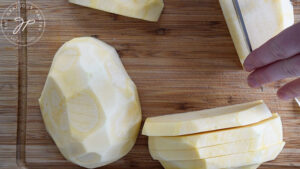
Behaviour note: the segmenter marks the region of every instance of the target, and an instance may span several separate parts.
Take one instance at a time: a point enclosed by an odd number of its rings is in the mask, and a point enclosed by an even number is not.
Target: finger
[[[252,52],[246,59],[244,63],[244,67],[246,71],[252,71],[256,69],[272,63],[276,61],[288,58],[300,53],[300,23],[290,27],[271,39],[263,45]]]
[[[296,56],[283,60],[275,62],[275,63],[269,65],[262,68],[257,69],[249,75],[248,80],[248,82],[249,86],[255,88],[260,87],[264,84],[280,80],[286,78],[291,77],[295,77],[300,76],[300,55],[296,55]]]
[[[279,98],[283,99],[284,100],[288,100],[298,97],[300,97],[300,78],[298,79],[293,81],[287,84],[278,90],[277,94]]]

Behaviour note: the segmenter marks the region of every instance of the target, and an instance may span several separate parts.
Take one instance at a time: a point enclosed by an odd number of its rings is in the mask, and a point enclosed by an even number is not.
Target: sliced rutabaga
[[[256,169],[261,165],[259,164],[254,164],[256,165],[251,165],[239,167],[227,168],[219,168],[222,169]],[[169,165],[167,165],[171,168],[165,168],[168,169],[180,169],[182,168],[178,167],[171,165],[173,166]],[[196,168],[194,169],[198,169],[200,168]],[[200,169],[202,169],[201,167]]]
[[[156,137],[149,137],[148,143],[149,149],[154,150],[178,150],[197,149],[217,145],[235,142],[243,140],[252,140],[258,138],[262,138],[265,144],[269,144],[274,140],[281,139],[283,134],[282,129],[282,123],[280,118],[277,114],[273,114],[273,117],[263,121],[253,124],[241,127],[234,128],[214,131],[210,132],[206,132],[190,135],[171,137],[162,137],[164,136]],[[269,133],[273,133],[273,135],[269,135]],[[264,136],[270,136],[268,137],[262,137]]]
[[[294,23],[294,16],[293,7],[290,0],[238,0],[247,32],[249,36],[250,42],[253,50],[259,47],[264,43],[279,33],[286,28],[290,26]],[[236,12],[233,4],[233,0],[219,0],[227,24],[232,38],[236,49],[239,56],[242,64],[243,64],[246,58],[250,52],[240,23]]]
[[[121,15],[145,20],[150,21],[157,21],[159,18],[164,6],[163,0],[69,0],[70,3],[72,3],[92,8],[104,11]]]
[[[244,140],[211,146],[206,147],[189,149],[179,150],[174,149],[172,150],[157,150],[149,148],[150,153],[153,159],[166,161],[181,160],[193,160],[210,158],[227,155],[242,153],[248,152],[257,151],[282,142],[283,141],[282,134],[282,130],[279,131],[271,130],[268,132],[264,134],[266,135],[261,135],[255,138],[251,139]],[[240,138],[235,138],[238,139]]]
[[[201,132],[210,131],[227,128],[242,126],[258,122],[268,118],[273,115],[263,101],[254,101],[256,102],[245,103],[236,105],[205,110],[185,113],[167,115],[147,118],[143,128],[143,134],[149,136],[174,136],[191,134]]]
[[[274,160],[282,150],[285,144],[285,142],[280,143],[261,150],[253,152],[249,152],[224,156],[217,157],[213,158],[194,160],[190,160],[168,161],[160,161],[162,165],[163,165],[165,169],[200,169],[198,168],[205,169],[209,169],[230,168],[235,168],[243,166],[260,164],[267,161]]]
[[[55,56],[43,90],[39,102],[44,122],[47,130],[66,159],[81,166],[89,168],[94,168],[102,166],[118,160],[129,152],[134,145],[139,129],[141,121],[141,111],[136,87],[128,75],[121,62],[117,53],[114,48],[99,40],[92,38],[84,37],[82,38],[76,38],[64,44],[58,51]]]
[[[252,165],[238,167],[230,168],[220,168],[223,169],[256,169],[262,164],[256,164]]]

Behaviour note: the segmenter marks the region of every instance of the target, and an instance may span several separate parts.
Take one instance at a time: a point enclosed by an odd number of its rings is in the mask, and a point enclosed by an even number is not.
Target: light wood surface
[[[236,53],[219,5],[218,0],[165,0],[165,8],[159,22],[153,23],[124,17],[70,4],[65,0],[30,0],[43,11],[46,18],[46,29],[43,36],[39,42],[31,46],[18,48],[11,44],[1,35],[0,40],[0,168],[12,168],[16,163],[16,159],[27,168],[42,169],[67,169],[80,168],[66,161],[62,156],[46,131],[41,116],[38,101],[41,92],[54,55],[58,48],[65,42],[75,37],[86,36],[92,36],[103,40],[116,48],[128,72],[138,87],[143,113],[143,121],[147,117],[159,115],[176,113],[241,103],[261,99],[265,101],[273,112],[279,112],[282,118],[284,127],[284,139],[287,143],[279,157],[274,161],[266,163],[260,168],[265,169],[293,169],[300,168],[300,111],[295,102],[288,102],[280,101],[276,96],[276,90],[288,81],[281,81],[265,86],[263,92],[259,89],[250,89],[246,83],[247,73],[243,71]],[[102,168],[119,169],[126,169],[130,168],[149,169],[162,168],[160,164],[151,158],[147,147],[147,137],[139,135],[136,144],[130,153],[120,160]],[[27,102],[26,110],[22,110],[18,104],[18,91],[26,92],[19,85],[25,70],[27,76],[27,96],[22,99]],[[16,150],[17,136],[17,124],[22,124],[27,128],[20,127],[26,132],[19,139],[20,147]],[[294,0],[296,20],[300,21],[300,0]],[[13,0],[0,1],[0,13],[9,5]],[[23,69],[19,58],[27,60],[25,64],[27,69]],[[18,134],[22,134],[20,128]],[[16,120],[19,115],[19,122]],[[21,115],[26,115],[24,119]]]
[[[17,126],[17,110],[18,104],[17,100],[18,84],[18,48],[7,41],[0,30],[0,93],[0,168],[10,168],[16,166],[16,148]],[[0,17],[7,6],[13,2],[10,0],[1,0],[0,5]]]

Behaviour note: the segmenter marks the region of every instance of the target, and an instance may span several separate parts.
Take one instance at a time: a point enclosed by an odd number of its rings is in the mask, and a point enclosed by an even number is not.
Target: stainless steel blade
[[[246,27],[243,17],[240,6],[238,0],[232,0],[236,13],[238,17],[239,22],[243,32],[246,42],[250,52],[252,52],[253,51],[250,40]]]
[[[238,0],[232,0],[234,6],[239,22],[242,29],[243,34],[245,38],[246,42],[248,48],[250,53],[253,51],[253,50],[250,40],[247,29],[246,28],[246,27],[243,17],[242,13]],[[263,85],[261,88],[260,88],[263,93],[264,90]]]

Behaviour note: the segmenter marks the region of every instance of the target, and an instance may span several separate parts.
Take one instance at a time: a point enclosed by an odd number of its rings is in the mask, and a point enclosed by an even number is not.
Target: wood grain
[[[258,89],[250,89],[246,83],[247,73],[243,71],[236,53],[219,5],[218,0],[165,0],[165,8],[159,22],[153,23],[124,17],[70,4],[65,0],[54,0],[50,1],[38,0],[30,0],[43,11],[46,18],[46,30],[41,40],[34,45],[27,47],[27,102],[25,160],[26,168],[45,169],[70,169],[80,168],[66,161],[62,156],[46,131],[41,116],[37,100],[41,92],[54,55],[58,48],[65,42],[75,37],[86,36],[92,36],[100,39],[110,44],[116,48],[128,72],[138,87],[143,113],[143,120],[148,117],[165,114],[169,114],[216,107],[262,99],[266,102],[273,112],[279,112],[282,118],[284,127],[284,139],[287,143],[283,151],[277,159],[263,165],[261,169],[289,169],[300,168],[300,110],[294,102],[283,102],[276,98],[276,90],[289,80],[281,81],[265,86],[263,93]],[[14,160],[16,139],[16,122],[17,106],[16,98],[18,90],[17,73],[18,54],[15,47],[1,37],[0,79],[0,168],[8,163],[6,157]],[[159,163],[151,159],[147,146],[147,137],[139,135],[136,144],[130,153],[120,160],[102,168],[113,169],[120,169],[137,168],[150,169],[162,168]],[[300,0],[294,0],[296,20],[300,21]],[[5,8],[12,0],[0,1],[0,10]],[[5,155],[9,151],[10,156]]]
[[[18,48],[14,46],[6,40],[4,36],[1,31],[0,38],[0,168],[9,168],[16,167],[16,147],[17,125],[17,110],[18,106],[17,102],[18,82]],[[2,14],[8,5],[9,5],[13,2],[9,0],[2,0],[0,3],[0,14],[2,17]]]

